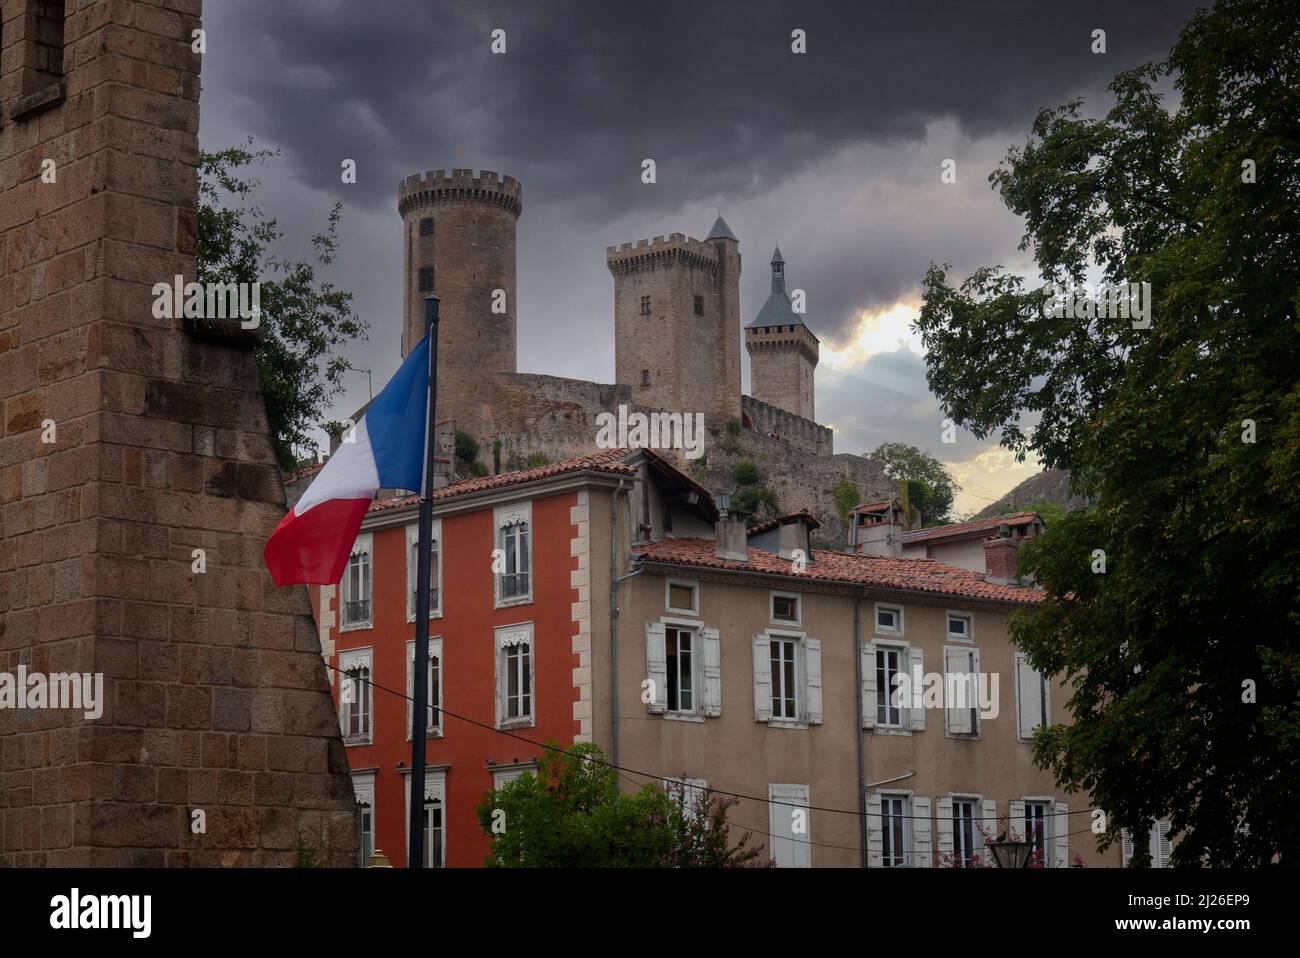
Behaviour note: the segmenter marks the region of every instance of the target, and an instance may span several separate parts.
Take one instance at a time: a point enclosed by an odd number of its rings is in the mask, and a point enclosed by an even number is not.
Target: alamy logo
[[[165,282],[156,283],[152,288],[154,299],[152,315],[159,319],[177,317],[219,319],[241,319],[241,328],[250,329],[260,326],[260,283],[184,283],[183,276],[178,274],[171,285]]]
[[[0,673],[0,709],[81,709],[86,720],[98,719],[103,713],[103,673],[28,673],[26,665],[18,665],[15,675],[8,672]]]
[[[1050,283],[1045,285],[1044,291],[1048,297],[1043,306],[1043,316],[1051,318],[1065,318],[1086,319],[1100,318],[1133,320],[1133,329],[1150,329],[1152,304],[1151,297],[1151,283],[1101,283],[1092,288],[1085,284],[1062,288]]]
[[[619,404],[617,416],[609,411],[596,415],[597,428],[596,445],[603,449],[622,448],[683,449],[687,459],[698,459],[703,453],[704,417],[702,413],[635,412],[629,413],[626,405]]]
[[[50,927],[59,930],[98,929],[130,929],[134,938],[148,938],[151,933],[151,895],[81,895],[78,888],[73,887],[69,895],[58,895],[51,899]]]
[[[979,672],[922,673],[920,666],[913,666],[910,673],[898,672],[892,680],[891,706],[917,709],[979,709],[981,718],[991,720],[999,715],[999,674]]]

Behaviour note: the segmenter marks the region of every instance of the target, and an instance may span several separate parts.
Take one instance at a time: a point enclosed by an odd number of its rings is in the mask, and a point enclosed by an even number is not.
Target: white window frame
[[[405,552],[407,568],[407,622],[414,622],[416,614],[415,590],[416,586],[417,570],[412,559],[412,549],[418,538],[418,524],[407,524],[406,529],[406,548]],[[438,600],[436,604],[431,602],[429,618],[442,618],[443,574],[441,524],[440,518],[435,518],[432,525],[433,557],[437,560],[436,579],[434,583]]]
[[[448,818],[446,796],[446,767],[426,768],[424,804],[426,808],[436,802],[440,805],[442,839],[440,849],[440,861],[436,864],[426,863],[426,867],[434,867],[445,868],[448,839]],[[411,775],[407,768],[402,773],[404,781],[405,804],[404,833],[406,840],[406,849],[410,847]],[[424,849],[427,858],[429,851],[429,845],[426,841]]]
[[[526,523],[528,554],[527,568],[518,570],[527,574],[529,586],[526,594],[506,597],[502,593],[502,575],[511,573],[494,573],[494,608],[506,608],[521,605],[529,604],[533,601],[535,581],[533,572],[536,541],[534,525],[532,519],[531,501],[496,507],[493,513],[494,530],[493,535],[494,549],[505,550],[505,528],[521,522]]]
[[[881,804],[880,820],[881,832],[881,867],[909,867],[913,865],[913,847],[914,831],[911,817],[913,806],[912,798],[913,794],[910,790],[886,791],[878,791]],[[902,806],[901,818],[902,838],[901,864],[885,864],[885,836],[890,833],[886,826],[885,801],[901,800]],[[890,857],[901,857],[897,854]]]
[[[535,727],[537,712],[536,683],[537,666],[534,624],[529,622],[497,627],[494,631],[494,647],[496,682],[496,716],[498,728]],[[528,645],[529,714],[510,718],[506,718],[508,710],[506,698],[508,687],[507,665],[509,649],[524,642]]]
[[[981,671],[982,663],[979,649],[971,644],[952,646],[944,644],[942,666],[944,704],[944,728],[946,737],[963,740],[982,740],[982,719],[981,712],[983,703],[979,700],[980,684],[979,675]],[[948,655],[950,651],[966,655],[971,666],[971,673],[975,675],[974,686],[970,693],[974,696],[974,702],[969,706],[971,711],[971,728],[969,732],[954,731],[949,728],[948,715],[948,707],[950,685],[948,677]]]
[[[368,773],[353,773],[351,776],[355,799],[361,811],[358,817],[359,833],[359,849],[360,867],[368,867],[369,858],[373,856],[375,845],[374,816],[375,806],[375,773]],[[370,841],[370,855],[365,854],[365,837],[368,831]],[[367,820],[370,827],[366,828]]]
[[[778,856],[787,857],[790,861],[786,867],[811,867],[812,838],[811,833],[812,816],[810,807],[810,786],[803,784],[770,783],[768,787],[769,813],[769,836],[772,861],[777,862]],[[804,819],[805,833],[801,835],[793,835],[793,806],[801,806],[805,813]],[[778,822],[791,822],[791,834],[787,836],[785,828],[778,831]]]
[[[769,725],[806,728],[808,723],[803,719],[807,696],[803,687],[806,679],[803,651],[803,642],[804,636],[800,633],[794,633],[768,630],[766,634],[769,641],[788,642],[794,646],[793,664],[794,668],[794,716],[778,716],[774,708]],[[777,679],[772,675],[772,695],[774,704],[776,699]],[[771,660],[769,643],[769,668]]]
[[[538,765],[536,760],[524,763],[514,763],[507,765],[492,766],[490,770],[493,778],[493,790],[499,790],[509,783],[521,777],[525,774],[537,774]]]
[[[671,777],[663,780],[664,791],[675,801],[682,810],[684,817],[689,821],[693,821],[696,814],[696,805],[701,794],[708,792],[708,784],[707,779],[686,778],[675,778]]]
[[[986,846],[983,841],[984,835],[982,825],[983,796],[961,793],[947,795],[951,803],[950,807],[952,813],[950,820],[953,826],[953,857],[961,862],[961,867],[977,867],[969,862],[972,857],[978,857],[981,861],[985,858]],[[956,814],[958,803],[967,804],[971,806],[971,848],[963,855],[960,847],[960,836],[958,831]]]
[[[682,614],[699,615],[699,581],[679,579],[666,579],[665,584],[665,593],[664,606],[667,611]],[[671,590],[673,586],[682,587],[690,589],[692,597],[692,606],[688,608],[677,607],[672,605],[671,596]]]
[[[878,636],[889,637],[895,637],[904,635],[904,610],[902,605],[884,602],[875,602],[873,612],[873,633]],[[895,628],[882,627],[879,621],[880,611],[892,611],[895,615]]]
[[[667,653],[667,630],[672,629],[679,633],[688,632],[691,636],[690,666],[691,696],[691,709],[673,708],[669,695],[671,684],[665,683],[665,716],[680,719],[702,717],[703,711],[702,707],[703,647],[702,626],[680,620],[664,619],[665,665],[671,670]],[[680,702],[680,682],[679,684],[679,704]]]
[[[959,610],[947,610],[945,614],[945,624],[946,642],[974,643],[975,639],[974,632],[975,618],[973,613]],[[951,629],[951,619],[955,617],[963,619],[966,623],[966,631],[965,635],[954,633]]]
[[[1017,650],[1013,657],[1013,664],[1015,680],[1017,741],[1024,743],[1031,742],[1035,730],[1040,726],[1045,715],[1047,725],[1051,725],[1051,682],[1029,664],[1026,654]],[[1039,725],[1032,726],[1027,732],[1021,723],[1022,703],[1022,693],[1021,670],[1022,664],[1037,677],[1039,684]]]
[[[339,695],[339,714],[340,728],[345,746],[371,745],[374,741],[374,690],[373,651],[370,647],[344,650],[339,653],[339,668],[341,675]],[[351,707],[354,701],[365,705],[364,716],[364,731],[352,730],[351,725]],[[352,674],[364,670],[367,678],[363,682]]]
[[[438,709],[429,719],[426,728],[427,738],[442,738],[443,732],[441,708],[445,706],[445,695],[446,685],[444,677],[445,663],[443,656],[443,637],[429,637],[429,660],[436,659],[438,663]],[[414,701],[414,666],[415,640],[407,640],[406,645],[406,741],[410,741],[412,732]],[[429,674],[426,668],[426,682]]]
[[[1031,805],[1039,805],[1043,807],[1043,833],[1042,837],[1043,867],[1052,867],[1053,846],[1055,841],[1055,831],[1053,827],[1055,823],[1055,798],[1050,795],[1030,795],[1021,797],[1020,801],[1022,806],[1019,825],[1025,842],[1029,844],[1032,850],[1033,842],[1028,825],[1028,813]]]
[[[372,628],[374,617],[374,564],[373,537],[371,533],[365,532],[358,534],[351,550],[338,587],[339,603],[339,633]],[[365,556],[363,581],[364,598],[353,597],[349,584],[352,559],[360,555]],[[349,604],[358,601],[368,601],[366,618],[350,621],[347,616],[347,609]]]
[[[899,672],[907,675],[909,668],[909,646],[904,642],[888,640],[873,642],[873,666],[876,670],[876,702],[872,704],[875,711],[875,728],[880,733],[910,733],[909,713],[910,705],[904,704],[899,706],[899,719],[897,724],[882,723],[879,717],[879,703],[881,694],[885,694],[888,715],[889,704],[895,690],[888,686],[884,689],[880,688],[878,658],[881,653],[897,653],[899,661]]]
[[[786,627],[798,627],[802,625],[802,597],[799,593],[776,591],[769,591],[769,618],[770,624],[779,628]],[[775,601],[778,597],[792,599],[795,603],[795,617],[791,619],[778,618],[775,614]]]

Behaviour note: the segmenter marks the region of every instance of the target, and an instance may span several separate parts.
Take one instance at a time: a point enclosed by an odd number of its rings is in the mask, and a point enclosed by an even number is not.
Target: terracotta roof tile
[[[792,519],[804,519],[811,529],[819,529],[822,524],[815,516],[806,509],[802,509],[795,512],[767,520],[747,530],[747,534],[751,536],[767,532]]]
[[[749,546],[747,563],[717,558],[714,540],[699,538],[671,538],[638,548],[637,553],[646,561],[691,567],[700,567],[781,576],[793,580],[808,580],[857,584],[888,590],[929,593],[995,601],[1031,604],[1043,601],[1044,593],[1035,588],[987,583],[979,573],[930,559],[866,556],[812,549],[812,560],[801,574],[792,572],[790,562],[767,550]]]
[[[857,513],[868,512],[876,512],[883,511],[893,504],[894,500],[890,499],[881,501],[861,504],[855,507],[852,511]]]
[[[472,478],[456,482],[435,491],[431,498],[435,502],[555,477],[584,470],[631,476],[636,474],[636,469],[621,462],[630,450],[617,448],[596,451],[528,470],[497,475]],[[417,494],[373,501],[368,511],[373,512],[401,508],[419,503]]]
[[[905,532],[901,538],[905,544],[974,535],[981,532],[994,532],[1003,524],[1015,527],[1029,524],[1038,517],[1038,513],[1032,511],[1017,513]]]

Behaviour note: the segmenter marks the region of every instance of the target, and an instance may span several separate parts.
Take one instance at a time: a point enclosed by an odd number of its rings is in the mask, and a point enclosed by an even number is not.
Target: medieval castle
[[[424,336],[424,299],[435,293],[441,302],[438,362],[438,416],[449,423],[440,441],[448,444],[451,432],[462,431],[478,439],[485,459],[494,450],[498,462],[524,462],[532,455],[556,459],[593,448],[599,413],[628,409],[704,414],[709,434],[706,459],[691,465],[698,479],[719,491],[735,487],[732,467],[744,457],[755,461],[780,510],[810,509],[823,521],[828,542],[843,538],[831,491],[847,475],[867,497],[890,489],[877,465],[859,456],[833,453],[832,429],[815,422],[814,379],[820,343],[791,303],[779,248],[771,257],[771,295],[744,328],[744,343],[751,360],[751,395],[741,394],[740,242],[720,215],[704,241],[675,233],[606,249],[606,262],[614,281],[615,384],[611,385],[517,371],[516,346],[516,222],[523,209],[521,183],[493,172],[458,169],[411,176],[399,183],[398,209],[402,219],[404,304],[403,355]]]

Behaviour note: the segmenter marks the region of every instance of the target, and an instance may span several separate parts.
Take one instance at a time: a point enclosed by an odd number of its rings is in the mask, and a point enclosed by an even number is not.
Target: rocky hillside
[[[1071,494],[1069,488],[1069,472],[1061,469],[1048,469],[1023,481],[1000,499],[978,512],[973,518],[978,519],[991,517],[1020,510],[1032,503],[1043,500],[1059,504],[1068,509],[1077,509],[1088,505],[1086,499]]]

